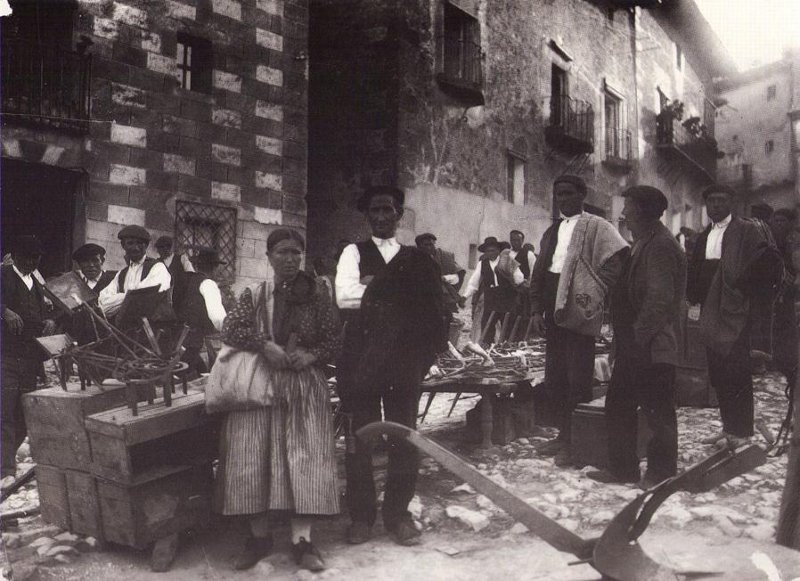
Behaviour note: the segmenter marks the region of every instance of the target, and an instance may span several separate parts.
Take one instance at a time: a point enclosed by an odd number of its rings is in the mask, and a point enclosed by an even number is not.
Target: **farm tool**
[[[585,539],[558,523],[482,474],[455,454],[423,435],[405,426],[391,422],[376,422],[363,427],[356,435],[366,441],[381,435],[386,435],[393,439],[406,441],[431,457],[452,473],[462,479],[531,531],[556,549],[576,556],[580,563],[588,563],[606,578],[618,581],[671,581],[688,578],[717,577],[736,571],[678,571],[656,561],[647,554],[638,542],[659,506],[676,491],[705,492],[764,463],[767,455],[760,447],[753,445],[736,450],[723,449],[695,464],[676,476],[665,480],[640,495],[621,510],[598,538]],[[791,561],[793,566],[800,566],[800,553],[782,554],[790,550],[770,544],[769,549],[785,562]]]

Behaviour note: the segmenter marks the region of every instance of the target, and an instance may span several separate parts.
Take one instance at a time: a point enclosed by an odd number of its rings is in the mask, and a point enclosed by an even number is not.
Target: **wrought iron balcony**
[[[675,154],[697,169],[703,172],[711,179],[715,179],[716,169],[716,162],[718,150],[716,140],[701,126],[697,131],[691,131],[685,126],[686,122],[682,122],[673,115],[661,113],[656,116],[656,126],[657,148],[663,151]]]
[[[545,128],[545,137],[548,144],[555,149],[561,150],[571,154],[586,154],[594,152],[594,114],[592,106],[584,101],[570,98],[569,96],[564,95],[551,98],[549,123]]]
[[[607,127],[605,134],[605,145],[606,155],[603,161],[605,165],[628,171],[632,168],[634,159],[632,138],[630,130]]]
[[[442,90],[461,100],[469,106],[484,105],[482,86],[483,81],[482,68],[483,53],[480,43],[469,39],[469,35],[463,31],[457,30],[455,34],[451,33],[444,36],[443,45],[443,64],[442,71],[437,76],[437,80]]]
[[[85,53],[85,45],[78,53],[56,46],[38,45],[19,41],[15,42],[4,39],[2,45],[2,110],[4,123],[47,125],[53,127],[83,132],[88,130],[91,108],[90,92],[91,82],[91,55]]]

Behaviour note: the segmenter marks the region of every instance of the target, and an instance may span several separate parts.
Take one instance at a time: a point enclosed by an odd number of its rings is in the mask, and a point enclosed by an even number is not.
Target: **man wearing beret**
[[[345,325],[343,349],[337,367],[337,387],[344,411],[348,416],[350,435],[368,423],[381,420],[383,410],[386,420],[414,428],[418,414],[419,384],[435,358],[436,348],[445,347],[444,311],[439,270],[434,261],[417,249],[399,244],[394,236],[404,211],[404,191],[391,186],[372,186],[358,199],[358,209],[366,215],[372,234],[369,240],[345,246],[338,263],[335,282],[337,302]],[[407,442],[389,438],[388,465],[382,511],[384,527],[399,545],[413,545],[419,543],[419,535],[407,506],[414,496],[418,469],[418,455],[414,447]],[[347,541],[353,545],[368,541],[378,512],[371,454],[366,442],[348,437],[348,448],[345,459],[348,508],[352,522],[347,532]]]
[[[588,191],[585,182],[579,176],[563,175],[554,181],[554,197],[561,217],[544,232],[540,245],[540,253],[531,275],[530,300],[533,333],[546,337],[545,385],[556,410],[559,434],[556,439],[543,445],[538,451],[544,455],[555,455],[557,466],[571,465],[571,424],[572,414],[577,404],[591,400],[595,350],[595,337],[600,333],[608,290],[614,286],[621,272],[628,245],[614,227],[606,220],[583,211],[583,204]]]
[[[158,286],[161,293],[170,290],[171,278],[166,266],[162,263],[145,255],[151,239],[149,232],[139,225],[125,226],[117,235],[124,252],[127,266],[117,273],[111,283],[101,291],[99,298],[99,304],[107,316],[112,316],[117,313],[125,298],[127,291]]]
[[[723,428],[722,432],[705,439],[703,443],[735,447],[745,444],[753,434],[754,407],[750,350],[751,312],[755,299],[767,295],[774,296],[783,276],[783,265],[781,257],[767,228],[760,220],[743,219],[730,213],[736,193],[730,187],[713,184],[702,191],[711,223],[698,237],[689,261],[687,288],[687,298],[690,303],[701,305],[699,320],[701,342],[706,346],[709,380],[717,395]]]
[[[675,366],[678,362],[681,315],[684,309],[686,277],[686,257],[678,242],[659,220],[669,204],[661,190],[648,186],[635,186],[624,191],[624,220],[634,239],[630,256],[625,262],[622,274],[611,292],[610,305],[614,334],[616,357],[605,405],[608,434],[609,467],[607,471],[589,472],[586,476],[602,482],[640,482],[637,448],[637,408],[641,408],[653,434],[647,446],[647,470],[641,484],[645,490],[677,473],[677,422],[674,398]]]
[[[12,250],[13,264],[1,266],[0,271],[2,310],[2,374],[0,387],[2,395],[0,403],[2,415],[0,451],[2,455],[2,470],[0,487],[4,488],[13,483],[16,472],[16,452],[26,436],[26,427],[22,406],[22,395],[36,389],[38,371],[44,358],[44,353],[35,338],[50,335],[56,330],[54,321],[46,317],[43,287],[33,274],[37,268],[43,252],[41,244],[35,236],[22,236],[15,241]]]
[[[89,243],[80,247],[73,252],[72,258],[78,266],[78,272],[82,279],[94,292],[98,294],[112,282],[116,274],[116,271],[106,271],[102,268],[105,261],[106,252],[103,247],[93,243]]]

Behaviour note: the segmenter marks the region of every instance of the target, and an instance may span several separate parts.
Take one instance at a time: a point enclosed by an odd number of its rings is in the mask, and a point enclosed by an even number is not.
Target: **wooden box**
[[[192,464],[210,460],[216,452],[217,441],[213,433],[213,424],[205,412],[204,393],[190,391],[187,395],[179,393],[173,396],[171,408],[159,400],[152,404],[139,405],[138,415],[134,416],[128,408],[117,408],[86,417],[86,428],[89,433],[92,455],[91,472],[95,476],[122,484],[133,484],[142,473],[157,467]]]
[[[208,522],[211,507],[212,472],[210,463],[193,466],[184,465],[156,468],[141,474],[131,483],[125,485],[98,478],[96,481],[105,540],[141,549],[162,538]]]
[[[104,540],[97,489],[94,477],[89,473],[71,470],[66,470],[65,472],[70,519],[71,523],[70,530],[75,533],[94,537],[99,540]]]
[[[84,424],[85,416],[123,405],[125,401],[125,386],[115,382],[104,386],[90,385],[84,391],[77,389],[64,390],[59,387],[37,390],[23,396],[23,405],[32,456],[37,463],[71,469],[88,470],[91,460],[89,440]]]
[[[64,470],[54,466],[49,466],[42,464],[37,464],[35,469],[39,498],[41,515],[44,520],[65,530],[69,530],[71,524],[65,475]]]
[[[604,400],[595,400],[591,402],[579,404],[572,415],[571,436],[571,453],[574,464],[579,467],[589,465],[599,468],[608,468],[608,433],[604,405]],[[645,457],[647,444],[652,434],[648,426],[644,415],[640,410],[638,414],[637,445],[637,454],[639,458]]]

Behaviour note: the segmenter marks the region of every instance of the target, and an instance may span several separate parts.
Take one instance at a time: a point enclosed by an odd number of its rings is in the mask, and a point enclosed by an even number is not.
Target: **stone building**
[[[265,240],[271,227],[279,223],[305,228],[307,125],[307,0],[12,0],[13,15],[2,18],[2,240],[4,248],[17,234],[36,233],[47,247],[41,269],[45,276],[70,269],[70,252],[85,242],[96,242],[108,250],[107,267],[119,268],[123,257],[116,235],[123,224],[143,224],[154,236],[173,234],[181,251],[199,243],[216,246],[228,263],[220,275],[224,281],[244,284],[264,275]]]
[[[669,225],[699,227],[704,219],[699,191],[714,178],[716,159],[713,79],[734,70],[729,57],[692,0],[632,2],[597,0],[518,0],[498,3],[487,0],[310,0],[309,173],[308,218],[312,254],[341,239],[365,237],[363,221],[354,208],[355,197],[367,184],[396,182],[407,191],[407,209],[399,236],[403,242],[412,242],[414,234],[429,231],[465,265],[474,266],[479,242],[491,234],[506,239],[511,228],[522,230],[535,244],[553,218],[552,180],[562,173],[580,174],[590,184],[589,209],[616,221],[623,205],[618,195],[627,186],[644,182],[662,188],[670,198]]]
[[[781,60],[751,69],[724,79],[718,83],[719,96],[724,102],[717,114],[717,132],[720,148],[725,154],[718,167],[719,179],[745,193],[745,206],[764,201],[775,207],[796,207],[800,201],[800,182],[798,172],[800,125],[800,49],[786,52]]]

